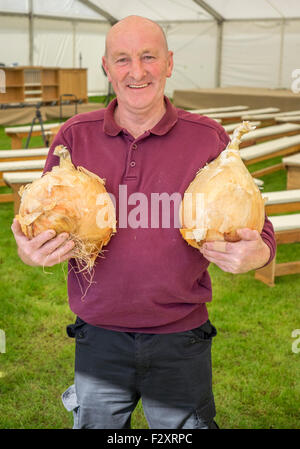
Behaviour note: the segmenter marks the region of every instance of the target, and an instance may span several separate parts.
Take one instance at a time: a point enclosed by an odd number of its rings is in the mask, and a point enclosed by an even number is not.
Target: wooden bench
[[[294,123],[300,123],[300,110],[295,110],[293,111],[283,112],[278,114],[276,117],[276,121],[280,123],[287,123],[285,122]]]
[[[16,171],[20,172],[25,171],[37,171],[43,169],[46,161],[45,157],[44,159],[29,160],[25,160],[8,162],[0,162],[0,186],[5,185],[5,181],[3,177],[3,172],[12,172]],[[0,202],[12,201],[12,197],[8,194],[0,194]]]
[[[45,160],[49,151],[49,148],[36,148],[38,149],[15,150],[0,150],[0,163],[11,162],[16,162],[36,160]],[[0,186],[6,185],[1,174],[5,171],[6,165],[2,165],[0,175]],[[18,165],[15,169],[13,165],[13,170],[19,170]]]
[[[261,127],[276,125],[277,124],[276,117],[277,117],[277,113],[267,113],[269,114],[264,113],[266,114],[262,114],[246,115],[248,114],[242,115],[241,120],[252,120],[250,121],[257,120],[261,122],[260,128]]]
[[[273,121],[275,125],[275,123],[279,118],[284,117],[292,117],[296,115],[298,116],[300,115],[300,111],[299,110],[295,111],[279,112],[274,112],[264,113],[260,112],[259,114],[253,114],[249,115],[248,116],[247,111],[242,115],[242,119],[245,120],[255,119],[259,120],[268,121]]]
[[[45,158],[43,159],[30,160],[26,160],[7,162],[0,162],[0,178],[3,178],[3,174],[4,172],[17,171],[23,171],[40,170],[44,168],[45,162]]]
[[[240,111],[244,111],[248,109],[250,107],[241,105],[241,106],[218,107],[217,107],[201,109],[196,109],[192,110],[190,109],[186,111],[189,112],[204,115],[211,113],[227,112]]]
[[[286,111],[280,112],[278,113],[278,117],[283,116],[281,117],[293,116],[297,115],[298,117],[300,114],[300,110],[294,110],[290,111]]]
[[[281,214],[291,212],[300,211],[300,188],[298,189],[269,192],[263,192],[262,197],[266,199],[265,206],[265,210],[267,215],[276,214],[280,213]]]
[[[296,214],[275,216],[268,217],[272,223],[274,228],[277,245],[298,242],[300,242],[300,213]],[[276,254],[274,259],[266,266],[255,271],[255,279],[256,279],[270,286],[275,286],[275,277],[291,274],[296,274],[300,273],[300,261],[296,261],[284,263],[276,263]]]
[[[256,120],[255,116],[258,114],[275,113],[279,111],[281,111],[277,108],[266,108],[264,109],[258,109],[248,110],[247,109],[246,114],[242,112],[244,111],[236,111],[219,113],[205,114],[209,117],[216,119],[220,119],[224,124],[228,123],[232,123],[237,121],[241,121],[245,115],[247,115],[247,120]]]
[[[293,123],[287,123],[265,127],[251,131],[244,135],[240,144],[240,148],[244,148],[258,143],[276,139],[282,137],[300,134],[300,125]],[[232,139],[232,134],[230,136]]]
[[[30,131],[31,126],[22,126],[20,127],[13,127],[5,128],[5,132],[7,136],[11,138],[11,149],[22,149],[22,139],[27,137]],[[47,124],[43,125],[44,132],[49,138],[49,143],[51,143],[54,137],[60,128],[63,123],[56,123],[52,124]],[[31,136],[42,136],[41,125],[34,125]]]
[[[48,146],[44,148],[25,149],[15,150],[0,150],[0,162],[6,162],[19,161],[28,160],[43,159],[47,157],[49,150]]]
[[[240,154],[243,161],[247,166],[251,164],[279,156],[283,156],[290,155],[296,153],[300,151],[300,135],[295,135],[293,136],[283,137],[266,142],[256,145],[256,144],[240,150]]]
[[[20,196],[18,193],[21,186],[32,182],[37,179],[41,178],[43,171],[30,171],[28,172],[7,172],[3,174],[3,178],[7,186],[11,188],[13,192],[5,195],[10,195],[10,199],[7,201],[14,201],[14,212],[15,216],[18,213],[20,205]]]
[[[300,115],[296,115],[294,116],[282,117],[278,117],[276,118],[276,122],[283,123],[293,123],[300,124]]]
[[[300,153],[298,153],[291,156],[285,157],[282,160],[282,162],[287,171],[287,189],[296,189],[300,188]]]

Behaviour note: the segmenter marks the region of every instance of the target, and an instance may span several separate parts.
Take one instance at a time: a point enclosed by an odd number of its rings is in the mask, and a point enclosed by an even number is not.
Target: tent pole
[[[282,72],[283,56],[284,44],[285,24],[286,19],[285,17],[281,10],[268,0],[266,0],[269,5],[279,14],[281,18],[280,27],[280,38],[279,59],[278,78],[277,85],[278,83],[278,88],[281,88],[282,84]]]
[[[284,46],[285,30],[285,26],[286,22],[284,18],[281,20],[280,29],[280,48],[279,61],[278,80],[278,88],[282,88],[282,74],[283,60]]]
[[[110,14],[105,10],[101,8],[89,0],[79,0],[79,2],[83,4],[95,12],[99,14],[103,17],[105,17],[110,24],[113,25],[119,20]]]
[[[72,24],[72,33],[73,55],[73,68],[77,67],[76,66],[76,21],[73,21]]]
[[[219,13],[205,1],[203,0],[193,0],[194,2],[195,3],[202,8],[218,22],[220,22],[224,21],[224,20],[223,16]]]
[[[223,36],[223,21],[219,22],[217,22],[217,39],[216,60],[216,66],[215,81],[216,87],[221,87],[221,76],[222,60],[222,56]]]
[[[29,11],[28,15],[29,23],[29,65],[32,66],[34,65],[34,57],[33,53],[34,43],[34,36],[33,17],[33,0],[29,0]]]
[[[214,18],[217,24],[217,37],[216,60],[215,81],[216,87],[220,87],[221,83],[221,78],[222,58],[223,36],[223,27],[224,17],[220,14],[205,1],[203,0],[193,0],[196,4],[202,8],[209,14]]]

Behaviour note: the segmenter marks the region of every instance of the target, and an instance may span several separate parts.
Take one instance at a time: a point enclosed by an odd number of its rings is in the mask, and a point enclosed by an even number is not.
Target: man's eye
[[[154,56],[150,55],[144,55],[143,59],[144,58],[146,60],[150,60],[155,59]]]
[[[120,58],[116,60],[116,63],[121,64],[123,64],[127,63],[127,58]]]

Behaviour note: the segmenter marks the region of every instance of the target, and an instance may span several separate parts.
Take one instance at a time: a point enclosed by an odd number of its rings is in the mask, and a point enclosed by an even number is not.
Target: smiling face
[[[168,51],[164,35],[160,27],[149,20],[134,16],[131,16],[119,22],[113,26],[107,36],[106,47],[106,54],[102,60],[103,66],[118,98],[118,106],[134,113],[155,111],[162,107],[166,78],[171,76],[173,65],[173,56],[172,52]]]

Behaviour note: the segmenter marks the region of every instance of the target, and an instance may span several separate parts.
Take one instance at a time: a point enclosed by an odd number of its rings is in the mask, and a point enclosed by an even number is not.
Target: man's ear
[[[168,51],[168,66],[167,75],[165,76],[170,77],[171,77],[173,69],[173,53],[172,51]]]
[[[107,76],[109,81],[111,82],[111,79],[108,68],[106,58],[104,55],[102,58],[102,67],[105,72]]]

